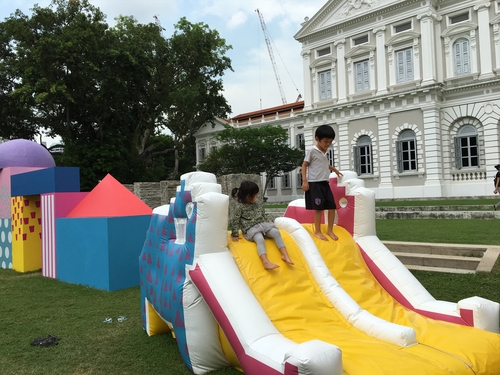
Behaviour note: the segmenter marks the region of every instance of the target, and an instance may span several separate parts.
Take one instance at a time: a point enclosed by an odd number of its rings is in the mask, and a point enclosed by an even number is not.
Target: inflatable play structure
[[[403,265],[376,237],[374,195],[353,172],[346,172],[339,182],[334,174],[329,182],[338,205],[338,221],[334,229],[339,241],[321,241],[312,236],[311,214],[304,209],[302,199],[291,203],[284,217],[275,219],[294,264],[290,266],[281,261],[280,254],[273,241],[266,242],[269,259],[281,267],[268,272],[263,268],[254,244],[241,238],[239,242],[231,242],[227,232],[229,196],[223,195],[214,175],[199,172],[183,175],[175,197],[169,204],[154,209],[144,246],[139,258],[142,320],[148,335],[170,332],[175,338],[184,363],[196,375],[231,365],[250,375],[300,374],[399,375],[447,374],[500,375],[499,304],[479,297],[473,297],[454,303],[435,300]]]
[[[149,225],[152,209],[116,180],[109,173],[90,193],[80,191],[79,167],[56,167],[51,154],[42,146],[29,140],[17,139],[0,144],[0,267],[13,269],[19,272],[42,270],[43,276],[111,291],[139,285],[139,276],[137,272],[137,259],[144,241],[144,234]]]

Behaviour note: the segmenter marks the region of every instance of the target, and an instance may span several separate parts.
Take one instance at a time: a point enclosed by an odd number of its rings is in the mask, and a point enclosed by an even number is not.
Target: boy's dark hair
[[[326,138],[331,139],[335,139],[335,132],[331,126],[329,125],[321,125],[316,129],[315,134],[315,138],[319,138],[317,139],[320,140]]]
[[[238,202],[242,203],[246,203],[246,200],[248,196],[252,197],[259,193],[259,188],[257,184],[251,181],[245,181],[241,182],[240,187],[238,188],[233,188],[231,194],[233,198],[237,198]]]

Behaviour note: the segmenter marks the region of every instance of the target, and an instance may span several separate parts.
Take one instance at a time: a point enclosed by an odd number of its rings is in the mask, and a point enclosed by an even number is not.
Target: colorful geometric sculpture
[[[61,192],[80,192],[80,185],[79,168],[75,167],[52,167],[26,173],[18,174],[11,177],[11,196],[19,196],[38,195],[46,193]]]
[[[85,285],[109,291],[131,287],[139,284],[139,277],[137,273],[137,260],[144,242],[145,235],[150,222],[152,209],[110,175],[108,175],[64,218],[56,219],[56,244],[57,248],[56,259],[56,278],[62,281]]]
[[[13,269],[19,272],[25,272],[37,270],[42,267],[41,246],[41,221],[40,196],[18,196],[12,198],[12,263]]]
[[[10,167],[34,167],[43,168],[54,167],[55,163],[53,158],[49,151],[43,146],[32,141],[24,139],[14,139],[0,144],[0,169]]]
[[[89,193],[85,192],[64,192],[62,193],[57,193],[41,194],[41,201],[42,227],[42,275],[46,277],[56,278],[56,219],[66,217],[69,212]]]
[[[68,218],[85,217],[110,217],[123,216],[146,215],[151,215],[152,209],[110,175],[109,173],[92,191],[89,195],[82,200],[67,216]]]

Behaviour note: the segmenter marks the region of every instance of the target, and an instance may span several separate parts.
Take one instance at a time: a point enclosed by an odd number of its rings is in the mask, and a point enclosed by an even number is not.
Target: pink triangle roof
[[[109,174],[67,215],[68,218],[95,217],[108,217],[131,216],[147,215],[152,213],[152,209]]]

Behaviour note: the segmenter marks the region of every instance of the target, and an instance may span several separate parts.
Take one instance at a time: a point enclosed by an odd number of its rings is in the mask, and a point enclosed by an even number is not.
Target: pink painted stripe
[[[197,264],[195,269],[189,271],[190,276],[206,302],[218,323],[223,330],[231,346],[234,351],[245,374],[250,375],[277,375],[281,373],[250,356],[245,353],[244,348],[222,307],[218,301],[198,264]],[[285,375],[291,375],[295,372],[286,372]],[[298,370],[294,373],[298,375]]]
[[[465,313],[470,310],[461,311],[461,317],[458,317],[445,314],[426,311],[414,307],[408,300],[383,272],[372,260],[359,244],[358,245],[362,255],[371,272],[382,286],[394,299],[407,308],[427,317],[434,319],[467,326],[473,326],[473,318],[469,315]]]

